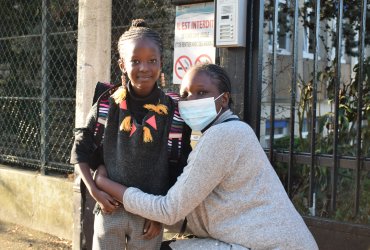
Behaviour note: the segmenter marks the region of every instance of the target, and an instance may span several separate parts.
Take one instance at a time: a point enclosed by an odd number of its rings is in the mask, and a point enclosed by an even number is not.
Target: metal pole
[[[343,6],[343,0],[339,0],[338,4],[339,3],[337,16],[336,49],[336,59],[337,63],[336,66],[335,87],[335,91],[334,124],[333,153],[334,165],[332,169],[331,178],[332,191],[331,194],[331,202],[330,206],[332,211],[336,210],[337,183],[339,163],[338,158],[339,129],[339,124],[338,120],[339,116],[339,92],[340,86],[341,66],[342,36],[342,28]]]
[[[263,40],[263,36],[264,0],[255,0],[253,1],[248,1],[247,6],[247,23],[246,38],[248,42],[246,43],[245,56],[246,65],[245,76],[246,81],[245,90],[244,115],[244,119],[253,129],[257,137],[260,138],[261,99],[262,77]]]
[[[362,108],[363,102],[362,98],[363,94],[364,70],[364,66],[363,64],[364,58],[365,43],[366,25],[367,1],[368,0],[363,0],[361,8],[361,15],[359,37],[359,73],[357,90],[358,92],[357,119],[356,150],[356,186],[355,205],[355,209],[354,214],[357,215],[359,211],[360,201],[360,185],[361,169],[362,157],[361,142],[362,142],[361,138],[362,114]]]
[[[314,42],[314,58],[313,85],[312,108],[311,131],[311,162],[310,171],[309,202],[310,207],[314,206],[313,205],[313,198],[314,200],[313,194],[315,191],[315,160],[316,154],[315,156],[316,146],[316,120],[317,98],[317,87],[318,65],[318,51],[319,53],[318,46],[319,36],[320,14],[320,7],[321,3],[320,0],[317,0],[315,8],[315,19]]]
[[[270,110],[270,135],[269,156],[270,162],[273,162],[273,151],[274,137],[274,133],[275,125],[274,127],[275,115],[275,105],[276,77],[276,71],[277,49],[277,37],[278,15],[278,6],[279,2],[278,0],[274,0],[273,3],[274,12],[273,13],[273,35],[272,54],[273,56],[272,61],[271,92],[271,97],[270,101],[271,105]]]
[[[48,75],[49,53],[48,54],[49,47],[49,43],[48,39],[49,35],[49,17],[48,12],[49,0],[42,0],[42,32],[41,36],[42,40],[41,41],[42,45],[41,64],[42,69],[41,70],[41,76],[42,80],[41,85],[41,142],[41,173],[46,175],[46,167],[48,159],[48,148],[47,150],[48,142],[48,117],[49,109],[48,111],[49,101],[49,88]]]
[[[293,50],[292,72],[291,93],[291,97],[290,120],[290,132],[291,130],[290,139],[289,154],[288,177],[288,188],[287,192],[290,197],[292,188],[291,185],[292,180],[293,157],[294,152],[295,126],[295,112],[296,96],[297,76],[298,54],[298,0],[294,0],[294,15],[293,38],[293,45],[292,52]]]

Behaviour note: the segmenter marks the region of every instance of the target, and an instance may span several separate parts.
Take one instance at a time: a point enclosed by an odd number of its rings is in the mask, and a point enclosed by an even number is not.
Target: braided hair
[[[163,46],[161,38],[159,34],[155,31],[148,27],[147,28],[147,24],[144,19],[133,19],[132,22],[131,27],[127,31],[122,34],[118,41],[118,51],[121,57],[123,57],[124,51],[125,46],[123,45],[128,41],[133,40],[148,39],[152,41],[158,46],[161,57],[163,54]]]
[[[192,67],[192,71],[199,72],[203,72],[209,76],[217,85],[217,89],[218,89],[220,93],[228,92],[231,93],[231,82],[229,77],[226,71],[221,67],[215,64],[205,63],[200,63],[202,64],[197,64]],[[228,105],[230,106],[233,102],[230,96]]]

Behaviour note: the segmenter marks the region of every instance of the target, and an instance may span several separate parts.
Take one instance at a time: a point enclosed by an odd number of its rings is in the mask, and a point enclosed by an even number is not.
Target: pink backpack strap
[[[178,108],[179,94],[173,92],[169,92],[165,94],[168,95],[174,102],[174,113],[172,121],[169,135],[168,140],[168,149],[169,161],[172,162],[177,163],[181,157],[182,139],[185,122],[184,121],[181,117]]]

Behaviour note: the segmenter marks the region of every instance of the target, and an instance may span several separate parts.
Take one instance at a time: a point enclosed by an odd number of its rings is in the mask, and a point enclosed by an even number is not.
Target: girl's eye
[[[131,62],[134,64],[139,64],[139,60],[132,60]]]
[[[157,59],[151,59],[150,62],[151,63],[153,64],[157,63]]]
[[[203,96],[207,94],[206,91],[200,91],[197,93],[201,96]]]

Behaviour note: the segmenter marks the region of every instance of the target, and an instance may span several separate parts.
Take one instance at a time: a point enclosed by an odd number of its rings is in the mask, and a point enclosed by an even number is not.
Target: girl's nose
[[[146,62],[142,62],[140,65],[140,71],[146,71],[148,68],[148,64]]]

